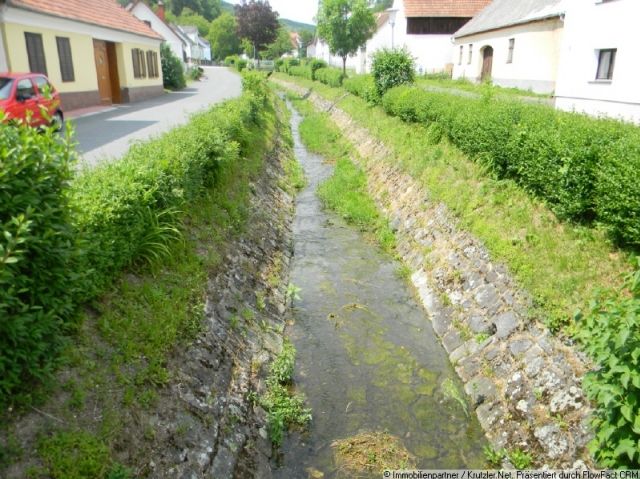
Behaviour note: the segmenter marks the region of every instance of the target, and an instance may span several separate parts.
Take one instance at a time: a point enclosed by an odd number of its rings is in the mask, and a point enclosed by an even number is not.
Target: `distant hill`
[[[300,22],[282,18],[280,18],[280,23],[284,25],[288,30],[293,31],[300,32],[304,30],[311,31],[309,32],[314,33],[316,28],[315,25]],[[234,12],[234,5],[230,3],[223,0],[221,3],[222,9],[224,11]]]

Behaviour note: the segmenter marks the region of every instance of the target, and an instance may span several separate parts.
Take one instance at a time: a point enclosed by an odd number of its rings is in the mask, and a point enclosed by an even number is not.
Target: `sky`
[[[318,0],[268,0],[273,10],[277,11],[281,17],[292,20],[314,24],[313,17],[316,15],[318,6]],[[236,4],[240,3],[240,0],[230,0],[230,3]]]

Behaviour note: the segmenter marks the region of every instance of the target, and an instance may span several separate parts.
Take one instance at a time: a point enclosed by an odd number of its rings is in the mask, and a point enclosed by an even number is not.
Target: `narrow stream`
[[[296,154],[310,183],[298,198],[294,230],[295,256],[291,276],[291,282],[301,289],[301,299],[294,303],[295,324],[288,329],[298,353],[295,376],[296,388],[306,395],[309,406],[313,409],[313,422],[306,433],[292,432],[286,437],[274,474],[275,478],[340,477],[333,462],[331,442],[364,432],[386,431],[400,438],[403,444],[417,459],[420,468],[441,468],[486,467],[482,449],[486,442],[471,407],[461,395],[451,394],[452,389],[462,392],[463,388],[434,333],[429,320],[414,298],[409,287],[396,273],[400,265],[382,253],[336,215],[323,209],[316,193],[317,186],[331,174],[332,167],[324,163],[322,158],[307,151],[301,142],[299,131],[301,116],[293,109],[292,125]]]

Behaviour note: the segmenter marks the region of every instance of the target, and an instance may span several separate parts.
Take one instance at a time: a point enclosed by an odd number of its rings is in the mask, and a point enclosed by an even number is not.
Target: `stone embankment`
[[[589,422],[591,408],[582,391],[581,380],[588,366],[584,356],[554,336],[538,321],[530,317],[531,298],[519,288],[505,267],[493,261],[481,242],[458,227],[456,221],[444,205],[429,198],[429,194],[414,179],[393,166],[393,153],[343,111],[319,95],[291,83],[279,81],[279,85],[306,97],[320,110],[327,112],[359,152],[360,158],[355,159],[367,173],[369,191],[389,220],[396,234],[399,254],[412,271],[411,280],[456,371],[464,383],[479,420],[494,449],[521,450],[532,454],[535,465],[563,468],[580,467],[591,463],[585,447],[591,437]]]
[[[262,394],[269,365],[282,348],[288,298],[287,293],[289,265],[293,253],[292,240],[293,197],[281,188],[284,176],[282,158],[290,154],[290,148],[279,138],[279,143],[267,159],[264,171],[251,187],[252,195],[247,231],[228,247],[221,271],[209,280],[205,311],[204,331],[195,343],[174,360],[173,369],[175,378],[157,403],[168,405],[167,409],[155,410],[151,422],[156,432],[156,439],[147,469],[150,477],[176,479],[256,477],[271,478],[270,463],[272,449],[267,433],[265,412],[251,399],[253,394]]]

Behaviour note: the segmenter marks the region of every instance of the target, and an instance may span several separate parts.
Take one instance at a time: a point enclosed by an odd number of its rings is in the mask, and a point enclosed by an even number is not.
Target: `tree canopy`
[[[292,52],[294,48],[291,42],[291,38],[289,30],[285,27],[281,26],[278,31],[276,39],[272,43],[268,45],[264,57],[275,59],[280,57],[286,53]]]
[[[174,15],[179,16],[183,15],[183,10],[189,9],[196,14],[200,15],[210,22],[216,18],[221,14],[222,9],[220,0],[171,0],[166,2]],[[158,2],[155,0],[154,4]]]
[[[209,40],[211,44],[212,53],[216,59],[221,60],[240,51],[240,41],[236,33],[237,27],[236,19],[232,14],[225,12],[212,22],[209,33]]]
[[[373,34],[375,26],[375,17],[366,0],[323,0],[318,19],[318,34],[328,45],[332,54],[339,56],[343,59],[343,72],[346,72],[346,57],[357,52]]]
[[[238,37],[248,39],[254,46],[257,51],[262,50],[268,45],[275,41],[277,37],[280,25],[278,21],[278,13],[273,11],[268,1],[264,0],[243,0],[241,4],[235,6],[235,12],[238,26],[237,29]]]

